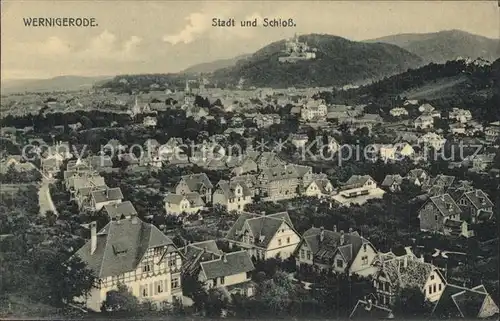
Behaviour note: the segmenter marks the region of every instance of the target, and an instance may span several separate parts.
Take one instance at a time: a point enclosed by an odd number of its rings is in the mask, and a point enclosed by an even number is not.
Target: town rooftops
[[[395,175],[388,175],[386,176],[381,184],[381,186],[388,187],[392,186],[394,184],[401,184],[401,183],[403,179],[401,175],[397,174]]]
[[[352,232],[347,233],[335,231],[312,227],[303,234],[303,240],[309,247],[313,253],[313,261],[326,264],[332,264],[335,254],[339,251],[349,267],[364,244],[371,244],[369,241],[362,237],[356,232]]]
[[[218,182],[217,186],[223,193],[226,197],[227,198],[233,198],[236,196],[235,193],[237,187],[240,186],[242,190],[242,197],[251,196],[254,194],[252,192],[245,182],[241,182],[233,181],[229,182],[225,180],[222,180]]]
[[[343,190],[346,189],[356,188],[361,187],[367,182],[370,180],[374,181],[372,177],[369,175],[352,175],[349,179],[342,187]]]
[[[86,263],[89,268],[93,270],[98,278],[103,278],[111,276],[116,276],[126,272],[134,271],[142,259],[148,248],[168,246],[167,252],[177,251],[171,239],[166,236],[153,225],[142,221],[136,217],[114,221],[110,221],[106,226],[97,233],[97,240],[95,252],[91,254],[91,239],[81,248],[75,254],[78,256]]]
[[[218,277],[223,277],[249,272],[254,270],[254,266],[252,261],[247,251],[241,249],[241,251],[229,253],[224,253],[218,258],[214,260],[202,262],[200,263],[202,272],[204,273],[207,279],[214,279]]]
[[[213,186],[208,177],[205,173],[200,173],[196,174],[193,174],[182,176],[181,181],[184,181],[190,190],[190,191],[194,192],[195,191],[199,191],[202,187],[209,188],[213,188]]]
[[[272,238],[284,222],[289,225],[289,227],[293,229],[293,225],[287,212],[281,212],[273,214],[265,215],[264,215],[245,212],[241,213],[236,221],[226,235],[226,239],[239,242],[243,241],[243,227],[248,226],[254,238],[254,245],[263,248],[267,248]]]
[[[110,218],[115,219],[113,218],[120,219],[122,216],[126,218],[131,217],[137,215],[137,212],[133,205],[130,201],[126,201],[116,204],[109,204],[104,206],[104,208]]]
[[[91,194],[93,199],[94,199],[95,203],[99,203],[111,201],[121,200],[123,199],[123,195],[120,188],[107,188],[109,189],[101,190],[97,190],[92,192]]]
[[[430,203],[431,202],[435,205],[441,214],[445,217],[447,217],[451,215],[461,214],[461,211],[462,212],[460,208],[449,194],[443,194],[441,195],[434,196],[429,199]]]
[[[488,209],[493,207],[494,205],[486,194],[481,189],[478,189],[470,191],[464,193],[468,200],[469,199],[473,206],[477,209]]]
[[[480,285],[473,288],[467,288],[451,284],[446,284],[445,288],[434,308],[432,312],[432,316],[437,317],[446,317],[479,318],[477,317],[483,318],[490,317],[499,313],[499,309],[483,285]]]
[[[195,192],[189,192],[191,193],[181,194],[177,194],[171,193],[166,195],[165,198],[165,202],[166,202],[178,205],[182,202],[181,201],[185,199],[189,201],[190,205],[194,207],[203,206],[205,205],[199,193]]]
[[[429,276],[433,271],[437,271],[437,272],[444,282],[446,280],[435,266],[429,263],[423,262],[423,259],[417,258],[412,252],[408,251],[406,254],[399,256],[394,255],[382,258],[382,260],[375,260],[373,264],[378,266],[380,269],[376,274],[382,274],[389,279],[391,283],[403,288],[410,287],[416,287],[422,290]]]

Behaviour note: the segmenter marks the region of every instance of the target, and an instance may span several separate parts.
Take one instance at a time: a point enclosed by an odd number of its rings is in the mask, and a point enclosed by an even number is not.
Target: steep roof
[[[213,186],[208,177],[205,173],[200,173],[196,174],[193,174],[182,176],[181,181],[184,181],[192,192],[199,191],[201,188],[203,186],[207,188],[213,188]]]
[[[176,204],[180,204],[180,203],[183,199],[187,199],[189,202],[191,206],[204,206],[205,204],[202,199],[199,193],[195,192],[190,192],[192,193],[181,194],[177,194],[171,193],[166,195],[165,197],[165,201],[171,203]]]
[[[411,287],[423,288],[430,274],[434,271],[438,271],[436,267],[429,263],[423,262],[414,255],[412,254],[406,254],[401,256],[397,256],[384,261],[381,265],[378,273],[382,273],[387,277],[388,277],[392,284],[395,284],[403,288]],[[438,272],[443,281],[444,277]]]
[[[287,212],[283,212],[267,215],[262,215],[246,212],[241,213],[236,221],[226,235],[226,239],[241,242],[244,236],[242,232],[244,226],[248,227],[254,237],[254,244],[259,247],[266,248],[273,237],[284,222],[291,228],[293,229],[293,225]]]
[[[369,175],[352,175],[344,185],[342,188],[342,189],[346,189],[359,187],[363,186],[368,180],[376,181]]]
[[[460,208],[449,194],[441,194],[443,195],[434,196],[429,199],[429,201],[433,203],[437,208],[442,215],[446,217],[452,215],[461,214],[462,212]]]
[[[492,208],[494,205],[488,197],[486,193],[485,193],[480,189],[476,189],[476,190],[465,192],[465,196],[469,199],[473,206],[477,209],[483,209]]]
[[[91,192],[92,198],[94,199],[95,203],[99,203],[109,201],[119,200],[123,199],[123,195],[120,188],[118,187],[116,188],[110,188],[102,190],[96,190]]]
[[[401,184],[401,183],[403,179],[401,175],[397,174],[395,175],[386,175],[386,176],[381,184],[381,186],[388,187],[392,186],[394,184]]]
[[[454,317],[475,318],[479,317],[479,314],[483,306],[486,302],[492,306],[492,314],[498,314],[498,308],[495,303],[491,299],[491,297],[483,286],[478,286],[471,289],[451,284],[447,284],[432,312],[432,315],[436,317]]]
[[[137,215],[137,212],[133,205],[130,201],[126,201],[116,204],[109,204],[104,206],[104,208],[110,218],[116,218],[120,219],[123,214],[124,217]]]
[[[352,262],[362,247],[363,244],[372,244],[367,240],[360,236],[357,232],[343,233],[343,231],[338,232],[319,228],[312,227],[303,234],[303,241],[305,241],[313,253],[313,260],[317,262],[328,264],[332,264],[336,252],[339,251],[349,266]],[[321,240],[321,234],[323,231],[323,240]],[[343,237],[343,244],[341,240]]]
[[[164,246],[168,246],[167,252],[177,251],[171,239],[166,236],[152,224],[146,223],[136,217],[114,221],[110,221],[106,226],[97,233],[97,246],[95,252],[91,255],[91,242],[90,240],[74,254],[78,256],[95,272],[97,277],[102,278],[110,276],[114,276],[135,270],[146,252],[148,248]]]
[[[250,256],[247,251],[243,250],[237,252],[227,253],[216,259],[211,261],[201,262],[201,268],[207,279],[213,279],[219,277],[224,277],[233,275],[241,273],[245,273],[254,270],[254,266]]]
[[[217,186],[223,193],[226,197],[227,198],[232,198],[236,197],[235,192],[237,187],[240,186],[242,190],[242,195],[243,197],[250,196],[253,194],[250,189],[245,182],[241,182],[233,181],[229,182],[224,180],[220,180]]]

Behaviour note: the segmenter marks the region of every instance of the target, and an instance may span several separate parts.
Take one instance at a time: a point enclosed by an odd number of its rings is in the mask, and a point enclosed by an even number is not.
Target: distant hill
[[[365,41],[368,43],[386,43],[396,45],[422,58],[427,62],[443,63],[450,60],[453,60],[459,57],[469,57],[473,59],[480,57],[492,62],[500,57],[500,39],[492,39],[458,30],[449,30],[434,33],[416,34],[399,34]]]
[[[243,60],[251,56],[251,54],[245,54],[233,58],[216,60],[211,62],[197,64],[189,67],[179,73],[188,74],[211,73],[219,69],[234,66],[238,61]]]
[[[317,49],[316,59],[291,63],[279,63],[278,58],[283,55],[285,47],[285,40],[271,43],[244,60],[237,62],[235,66],[219,69],[213,73],[212,77],[217,83],[236,84],[240,78],[244,79],[246,84],[261,87],[285,87],[294,86],[298,87],[325,86],[338,86],[363,82],[402,72],[409,68],[422,65],[422,59],[416,55],[394,45],[379,43],[368,43],[351,41],[337,36],[319,34],[301,35],[298,41],[305,42],[310,46]]]
[[[91,87],[113,77],[109,76],[89,77],[77,76],[60,76],[48,79],[23,79],[3,80],[1,86],[2,94],[25,92],[39,92],[62,91],[71,91],[91,88]]]
[[[486,64],[482,61],[474,61],[462,59],[447,62],[443,64],[436,64],[432,63],[417,69],[411,69],[403,73],[395,75],[362,87],[345,91],[324,92],[319,95],[329,103],[368,104],[367,111],[375,113],[382,112],[387,114],[391,108],[399,107],[405,99],[418,99],[420,103],[427,102],[440,109],[450,109],[456,107],[470,109],[476,118],[482,121],[489,122],[500,119],[500,64],[500,58],[490,64]]]

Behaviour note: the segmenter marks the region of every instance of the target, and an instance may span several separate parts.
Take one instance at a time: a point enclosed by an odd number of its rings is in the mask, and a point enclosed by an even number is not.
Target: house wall
[[[181,203],[177,204],[171,203],[165,203],[165,207],[167,215],[168,214],[175,215],[179,215],[183,213],[191,214],[199,211],[204,207],[200,206],[190,206],[189,201],[183,202],[182,200]]]
[[[313,253],[311,249],[309,247],[306,242],[302,242],[302,243],[298,249],[296,257],[296,264],[300,266],[302,264],[314,265],[313,264]],[[308,257],[308,253],[309,255],[309,260]]]
[[[484,301],[480,311],[478,315],[478,318],[487,318],[499,313],[499,309],[490,295],[487,295],[487,296]]]
[[[205,288],[208,289],[215,287],[216,288],[234,285],[242,283],[247,282],[249,279],[246,272],[238,273],[233,275],[225,276],[224,279],[224,284],[221,283],[221,278],[219,277],[215,279],[213,279],[207,280],[205,274],[201,271],[198,278],[201,282],[205,282]]]
[[[300,236],[284,222],[273,237],[269,243],[265,255],[265,259],[273,258],[279,255],[282,259],[286,259],[292,256],[297,247],[300,242]],[[281,239],[281,245],[279,244]]]
[[[429,202],[419,211],[420,229],[423,230],[439,232],[443,231],[443,216],[435,206],[435,205]]]
[[[101,279],[101,284],[100,288],[94,288],[86,298],[79,298],[90,310],[99,311],[102,304],[106,299],[107,291],[116,290],[119,282],[125,284],[129,289],[130,292],[140,300],[150,300],[157,303],[165,301],[172,302],[175,295],[176,299],[182,299],[182,293],[180,269],[182,265],[182,259],[180,255],[174,252],[170,256],[159,262],[162,257],[163,251],[157,252],[150,248],[136,270],[115,276]],[[148,272],[144,272],[143,267],[148,262],[153,262],[150,264],[151,270]],[[173,290],[171,282],[173,278],[178,280],[178,286]],[[158,286],[160,282],[163,286],[163,292],[158,293]],[[142,289],[147,286],[147,296],[143,296]],[[168,260],[172,260],[176,264],[169,265]],[[166,250],[165,246],[162,250]]]
[[[338,273],[342,273],[346,270],[347,264],[347,263],[339,252],[336,252],[338,253],[334,256],[332,269],[336,272]],[[342,261],[342,265],[341,266],[337,263],[340,263],[340,261]]]
[[[425,298],[431,302],[436,302],[440,297],[443,292],[445,287],[445,283],[444,281],[436,270],[433,270],[429,275],[423,289],[424,294]]]
[[[366,248],[363,244],[360,249],[352,263],[349,270],[350,273],[356,273],[361,270],[368,268],[374,260],[377,253],[376,249],[370,244],[368,242],[366,245]],[[368,258],[365,260],[366,264],[364,263],[363,258],[364,257]]]

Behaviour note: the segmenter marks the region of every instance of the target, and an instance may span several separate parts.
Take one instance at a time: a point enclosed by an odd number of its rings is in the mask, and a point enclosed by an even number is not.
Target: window
[[[363,244],[363,251],[366,252],[367,248],[367,244]]]
[[[433,284],[433,291],[435,294],[436,290],[436,284]]]
[[[149,264],[145,264],[143,267],[143,272],[150,272],[151,270],[151,265]]]
[[[163,283],[163,281],[158,281],[160,282],[156,282],[156,293],[159,294],[164,292]]]
[[[432,285],[429,285],[429,294],[432,294]]]
[[[173,278],[171,281],[171,289],[175,289],[179,288],[179,279],[177,278]]]
[[[161,255],[163,251],[163,248],[161,247],[155,247],[153,251],[155,256]]]
[[[252,274],[251,272],[246,272],[246,278],[249,279],[251,278]]]
[[[306,252],[307,256],[307,260],[310,260],[311,258],[311,252],[309,251]]]
[[[341,259],[337,259],[337,267],[342,268],[343,266],[343,261]]]
[[[144,285],[140,287],[142,288],[141,293],[143,297],[147,297],[148,295],[148,289],[147,285]]]
[[[430,280],[434,280],[434,275],[431,275],[430,278]]]
[[[438,215],[436,213],[435,217],[435,221],[439,220],[438,219]]]
[[[278,245],[281,246],[282,244],[282,240],[280,239],[278,239]]]
[[[220,278],[220,284],[223,285],[225,284],[225,277],[223,276],[221,277]]]
[[[287,244],[291,243],[290,242],[290,237],[287,237]]]
[[[305,259],[305,252],[302,248],[300,251],[300,257],[301,259]]]
[[[175,268],[176,266],[176,259],[175,257],[171,257],[170,259],[169,257],[168,263],[170,268]]]
[[[362,265],[368,265],[368,256],[363,256],[362,259]]]
[[[442,286],[441,282],[438,286],[438,290],[441,291],[442,290]]]

